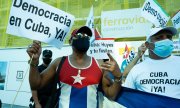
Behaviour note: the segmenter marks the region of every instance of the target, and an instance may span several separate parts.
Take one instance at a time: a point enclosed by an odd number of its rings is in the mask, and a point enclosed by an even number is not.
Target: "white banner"
[[[52,45],[58,47],[56,48],[61,48],[65,39],[71,28],[74,22],[75,17],[63,11],[53,7],[40,1],[36,0],[13,0],[10,13],[9,20],[6,33],[14,35],[28,38],[41,41]]]
[[[175,39],[173,40],[174,50],[172,51],[180,51],[180,46],[179,39]]]
[[[124,59],[126,61],[132,61],[128,59],[131,59],[129,58],[132,52],[135,54],[134,56],[136,55],[138,51],[138,47],[143,43],[145,42],[143,41],[130,41],[132,42],[129,41],[125,42],[115,42],[114,45],[114,53],[116,60],[118,64],[122,71],[123,63]]]
[[[128,41],[126,42],[114,42],[114,55],[118,64],[122,71],[123,69],[123,65],[126,65],[123,63],[128,63],[126,62],[131,61],[133,55],[132,53],[136,54],[133,56],[135,57],[138,51],[138,47],[142,45],[141,44],[145,42],[146,41]],[[178,39],[174,39],[176,40],[173,40],[174,50],[172,51],[179,51],[180,46],[179,43]],[[145,53],[145,55],[148,55],[148,48]],[[144,59],[143,57],[142,59]]]
[[[87,53],[89,55],[97,59],[109,59],[107,55],[107,53],[111,53],[109,54],[113,55],[112,52],[113,54],[114,44],[114,40],[95,40],[91,45]]]
[[[11,91],[18,91],[20,87],[20,92],[31,92],[30,90],[29,79],[28,81],[29,76],[29,72],[28,68],[29,66],[27,62],[16,61],[12,61],[9,63],[9,67],[8,72],[9,70],[7,77],[8,77],[7,80],[6,86],[7,86],[6,90]]]
[[[114,38],[129,37],[146,36],[149,31],[150,27],[151,29],[152,24],[140,15],[141,10],[140,8],[136,8],[134,9],[119,10],[113,11],[106,11],[101,13],[101,31],[103,38]]]
[[[172,20],[173,26],[177,29],[179,29],[180,27],[180,11],[170,20]]]
[[[167,23],[170,18],[170,17],[165,11],[159,4],[156,0],[146,0],[142,8],[141,13],[143,17],[147,19],[151,22],[157,27],[162,26],[166,26]]]

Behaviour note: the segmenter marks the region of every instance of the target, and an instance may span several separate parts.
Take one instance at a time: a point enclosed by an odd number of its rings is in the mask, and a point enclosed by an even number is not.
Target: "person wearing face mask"
[[[115,99],[119,92],[121,88],[121,77],[122,75],[119,69],[119,67],[117,63],[113,57],[109,54],[108,53],[109,59],[109,61],[107,61],[101,64],[94,58],[87,55],[87,52],[90,46],[90,39],[92,35],[92,32],[90,28],[86,26],[83,26],[78,29],[74,30],[73,31],[71,35],[69,42],[72,47],[72,54],[67,56],[65,59],[62,59],[62,57],[60,57],[54,60],[42,73],[43,74],[39,74],[37,67],[39,59],[39,56],[41,52],[41,46],[39,41],[33,41],[33,42],[27,50],[28,55],[32,58],[32,62],[30,64],[30,72],[29,77],[30,85],[33,90],[36,90],[43,87],[50,82],[52,82],[57,74],[55,73],[59,72],[58,79],[58,80],[60,84],[60,92],[58,104],[57,106],[60,108],[99,108],[101,103],[99,99],[100,98],[99,93],[99,88],[102,88],[103,91],[106,96],[110,99],[115,100]],[[106,73],[111,72],[114,77],[114,82],[112,82]],[[61,60],[64,60],[64,61],[60,68],[59,64]]]
[[[51,94],[52,85],[54,84],[51,83],[46,86],[38,90],[32,90],[32,96],[30,100],[33,104],[29,105],[33,108],[44,108],[47,102],[49,97]],[[43,63],[37,67],[39,72],[40,73],[48,67],[52,60],[52,52],[51,50],[47,50],[47,49],[43,51],[42,56]]]
[[[157,27],[151,29],[150,33],[147,37],[147,42],[146,40],[145,44],[149,52],[149,58],[146,59],[142,62],[134,66],[128,75],[125,81],[124,86],[127,87],[143,91],[161,95],[170,97],[180,99],[180,57],[171,55],[174,48],[173,45],[172,37],[177,34],[177,29],[173,27]]]

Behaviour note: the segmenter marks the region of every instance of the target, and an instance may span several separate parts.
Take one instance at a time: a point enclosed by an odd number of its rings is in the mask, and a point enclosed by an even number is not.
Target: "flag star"
[[[70,76],[75,79],[74,80],[73,84],[78,83],[80,83],[82,86],[82,80],[86,78],[85,77],[81,77],[80,74],[81,72],[80,69],[77,75],[78,76]]]

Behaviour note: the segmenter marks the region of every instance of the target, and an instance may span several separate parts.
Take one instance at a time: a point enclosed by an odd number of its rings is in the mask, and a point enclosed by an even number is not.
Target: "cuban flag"
[[[85,68],[79,68],[71,64],[71,63],[69,60],[69,55],[65,60],[62,66],[59,77],[60,84],[61,86],[59,100],[59,108],[98,108],[100,104],[99,99],[99,84],[101,81],[102,76],[102,72],[98,65],[96,60],[93,58],[91,58],[90,63],[90,65]]]
[[[101,38],[101,34],[99,32],[97,27],[94,32],[95,34],[95,40],[97,40]]]
[[[128,108],[180,108],[180,99],[177,99],[173,98],[160,95],[144,92],[141,91],[128,88],[122,87],[116,100],[115,101],[120,104]]]
[[[123,56],[123,60],[121,64],[121,72],[124,72],[124,70],[129,63],[133,60],[135,56],[135,52],[134,51],[130,51],[127,45],[127,43],[125,47],[124,50],[125,48]]]
[[[127,44],[125,45],[125,49],[123,57],[125,59],[127,59],[129,55],[129,50]]]
[[[90,43],[93,43],[95,41],[95,37],[94,24],[94,18],[93,5],[90,10],[90,12],[86,22],[86,26],[87,26],[91,29],[92,33],[92,36],[90,40]]]
[[[123,71],[124,73],[124,70],[128,63],[127,62],[127,58],[129,54],[129,50],[127,44],[125,46],[125,50],[123,56],[123,60],[121,64],[121,69],[120,67],[122,73]]]
[[[135,52],[134,51],[130,51],[129,56],[127,60],[128,65],[132,60],[133,60],[135,56]]]
[[[128,64],[126,59],[123,59],[123,61],[121,65],[121,72],[124,72],[124,70],[127,65]]]
[[[121,64],[121,72],[124,72],[125,67],[134,59],[135,55],[134,51],[130,51],[126,43],[125,48],[125,50],[123,56],[123,60]]]

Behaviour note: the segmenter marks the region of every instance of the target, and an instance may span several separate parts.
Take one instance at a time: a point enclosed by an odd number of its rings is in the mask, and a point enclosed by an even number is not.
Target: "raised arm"
[[[126,67],[123,73],[123,78],[122,82],[124,82],[128,74],[132,68],[136,65],[139,60],[142,61],[142,56],[145,52],[147,48],[146,47],[144,42],[139,48],[138,46],[138,51],[137,55]]]
[[[41,43],[38,41],[33,41],[33,43],[27,48],[27,52],[30,58],[31,58],[29,62],[30,66],[29,79],[30,85],[32,90],[36,90],[43,87],[43,86],[48,84],[48,83],[52,81],[52,80],[55,75],[57,65],[59,61],[57,59],[50,64],[41,74],[38,72],[38,68],[37,67],[39,62],[39,58],[41,53]]]
[[[120,91],[121,87],[121,79],[122,75],[121,73],[118,65],[114,58],[109,54],[108,54],[110,61],[108,61],[104,62],[101,66],[101,70],[102,69],[104,73],[103,74],[102,83],[102,87],[105,94],[109,99],[114,100],[116,99],[116,97]],[[112,74],[114,77],[114,81],[112,81],[108,74],[108,72],[112,73]]]

